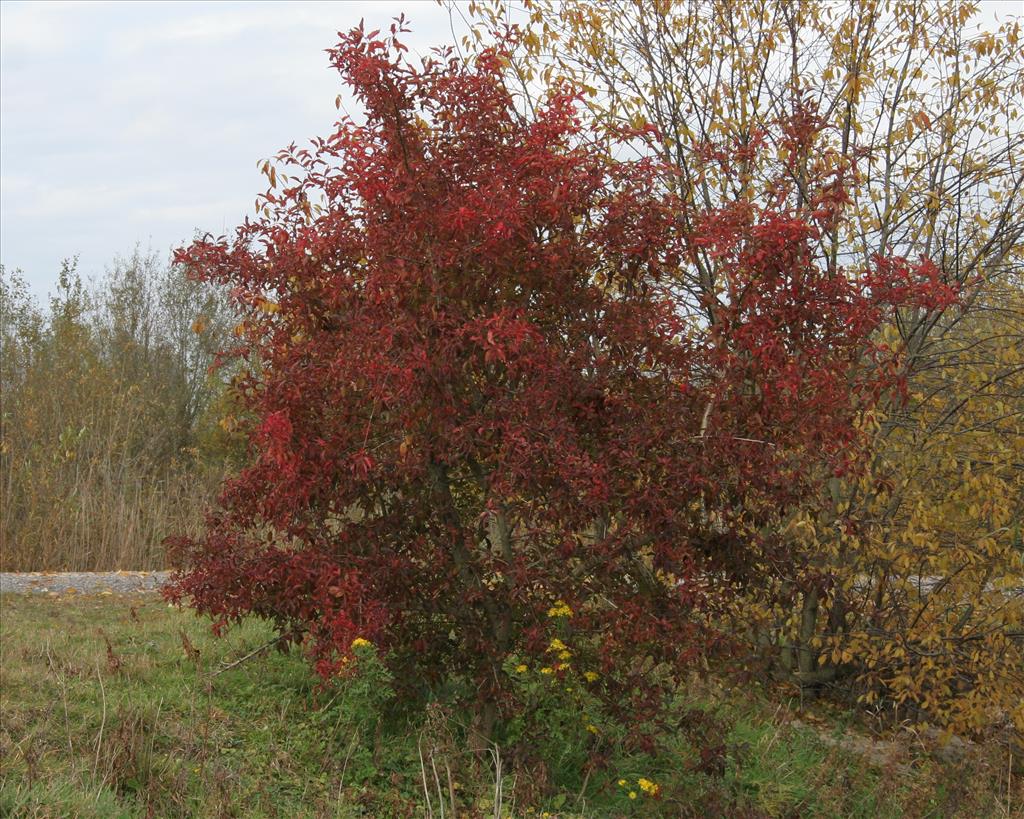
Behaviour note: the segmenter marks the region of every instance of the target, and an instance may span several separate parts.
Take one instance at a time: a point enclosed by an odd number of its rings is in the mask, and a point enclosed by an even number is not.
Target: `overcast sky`
[[[337,115],[333,103],[342,86],[322,51],[336,42],[336,31],[349,29],[364,17],[369,28],[383,27],[404,10],[414,30],[405,43],[422,54],[453,39],[446,10],[427,0],[377,0],[373,2],[5,2],[0,2],[0,263],[21,269],[37,295],[44,296],[55,283],[61,259],[78,255],[80,271],[89,277],[100,273],[117,254],[128,254],[137,243],[164,256],[199,230],[228,233],[252,208],[254,197],[266,187],[256,165],[285,145],[328,133]],[[988,22],[1024,11],[1024,0],[985,0],[982,17]]]
[[[336,43],[338,30],[348,30],[364,17],[368,28],[384,27],[403,10],[414,29],[405,44],[426,55],[432,46],[452,42],[448,13],[432,2],[112,2],[3,2],[0,6],[0,263],[21,270],[37,295],[43,296],[54,286],[61,258],[79,255],[79,270],[88,276],[101,273],[115,255],[130,253],[137,242],[168,257],[171,247],[189,239],[197,228],[215,233],[227,232],[251,211],[255,195],[266,187],[256,163],[291,142],[327,134],[337,116],[333,100],[342,89],[337,73],[329,67],[324,49]]]

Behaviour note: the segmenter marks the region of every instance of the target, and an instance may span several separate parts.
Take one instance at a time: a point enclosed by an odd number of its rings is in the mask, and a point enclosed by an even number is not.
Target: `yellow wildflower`
[[[637,783],[641,789],[646,793],[653,795],[658,794],[659,787],[656,783],[644,778],[640,778]]]
[[[558,656],[560,660],[566,661],[570,659],[572,655],[570,651],[566,650],[559,652]]]
[[[637,792],[635,791],[629,791],[628,795],[630,800],[635,800],[637,797]]]
[[[599,732],[596,726],[592,724],[587,724],[586,729],[587,731],[594,734],[598,734]]]
[[[556,669],[561,671],[566,669],[569,667],[568,664],[564,663],[560,663],[556,665]]]
[[[520,664],[515,669],[517,673],[524,673],[528,671],[528,666],[524,664]]]
[[[558,651],[563,651],[567,649],[567,647],[559,638],[554,638],[551,642],[548,650],[549,652]]]
[[[547,616],[552,618],[559,617],[571,617],[573,612],[570,607],[562,600],[557,600],[554,606],[548,610]]]
[[[589,682],[594,682],[598,679],[600,675],[596,672],[592,671],[588,671],[584,673],[585,679]]]
[[[624,779],[619,779],[617,784],[621,787],[625,787],[627,783],[628,782]]]
[[[360,648],[366,646],[372,646],[372,643],[370,641],[360,637],[355,638],[351,644],[351,648],[354,649]]]
[[[553,673],[553,669],[549,667],[543,667],[539,670],[543,674],[549,675]]]

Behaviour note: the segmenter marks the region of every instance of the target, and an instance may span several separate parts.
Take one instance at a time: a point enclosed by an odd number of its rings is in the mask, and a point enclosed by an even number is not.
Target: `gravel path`
[[[169,571],[118,571],[114,572],[7,573],[0,573],[0,593],[33,593],[59,595],[66,594],[129,594],[157,591],[170,575]]]

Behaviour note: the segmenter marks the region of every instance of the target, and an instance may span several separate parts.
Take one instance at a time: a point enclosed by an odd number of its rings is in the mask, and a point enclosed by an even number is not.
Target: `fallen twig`
[[[280,641],[283,637],[277,636],[240,658],[224,666],[211,674],[211,678],[217,676],[240,665],[244,662],[261,653]]]

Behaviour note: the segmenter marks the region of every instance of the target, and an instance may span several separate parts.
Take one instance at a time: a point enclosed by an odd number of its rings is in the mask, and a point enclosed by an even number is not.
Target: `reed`
[[[209,373],[215,352],[225,344],[232,320],[223,295],[188,280],[178,271],[160,266],[154,256],[135,255],[117,260],[102,280],[85,285],[69,262],[65,264],[57,291],[46,308],[38,306],[18,274],[0,270],[0,325],[3,354],[0,369],[0,568],[6,571],[153,569],[167,567],[161,540],[170,535],[194,533],[225,472],[238,462],[239,442],[217,424],[230,401],[228,377]]]

